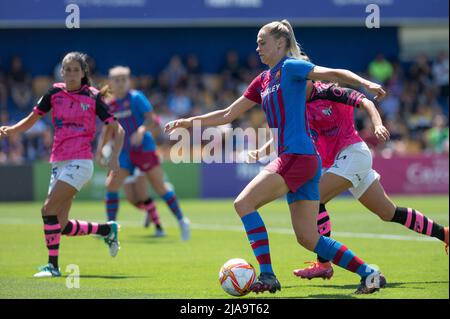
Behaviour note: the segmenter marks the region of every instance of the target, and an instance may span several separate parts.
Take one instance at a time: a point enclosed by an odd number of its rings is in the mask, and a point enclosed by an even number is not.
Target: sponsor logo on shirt
[[[278,91],[278,90],[280,86],[280,84],[276,84],[272,86],[267,88],[261,93],[262,98],[263,98],[267,95],[274,92]]]
[[[327,108],[322,110],[322,113],[327,116],[331,116],[332,114],[332,106],[331,106]]]
[[[118,119],[126,118],[131,116],[132,115],[132,111],[128,109],[128,110],[121,111],[117,112],[114,113],[114,116]]]
[[[54,120],[55,118],[54,122],[55,120],[55,126],[57,129],[61,129],[63,126],[63,120],[59,118],[55,117]]]
[[[83,132],[86,130],[83,124],[73,123],[69,123],[62,121],[64,120],[56,117],[54,119],[55,124],[55,128],[58,129],[67,128],[71,129],[75,131]]]
[[[337,135],[339,131],[339,127],[332,127],[334,128],[326,129],[322,129],[320,135],[328,137],[335,136]]]

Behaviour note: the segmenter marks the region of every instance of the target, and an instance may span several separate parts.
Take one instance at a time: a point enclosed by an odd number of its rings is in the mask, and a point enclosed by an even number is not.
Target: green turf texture
[[[230,258],[243,258],[256,266],[256,261],[245,234],[240,220],[234,211],[232,200],[211,201],[183,200],[180,205],[192,223],[192,239],[188,242],[182,242],[176,221],[162,201],[157,202],[163,224],[168,234],[165,238],[152,237],[155,228],[144,229],[142,225],[144,214],[122,200],[118,219],[122,226],[120,234],[121,250],[116,258],[110,257],[106,246],[102,240],[91,236],[75,237],[62,237],[60,249],[60,266],[64,277],[56,278],[36,279],[32,277],[38,266],[47,263],[47,253],[44,242],[40,209],[42,203],[0,203],[0,298],[185,298],[189,299],[206,298],[235,298],[228,295],[221,289],[218,280],[218,271],[222,264]],[[381,221],[352,198],[339,198],[328,204],[335,239],[344,244],[365,261],[380,267],[388,282],[388,287],[372,295],[356,296],[352,294],[359,282],[359,276],[335,266],[335,276],[329,281],[318,279],[308,281],[294,277],[291,270],[304,266],[303,261],[314,260],[314,255],[298,245],[291,229],[290,216],[285,201],[280,200],[265,206],[260,211],[269,232],[270,246],[274,270],[282,285],[282,290],[276,294],[250,294],[242,298],[396,298],[449,298],[449,258],[445,253],[443,243],[437,240],[398,240],[375,238],[360,238],[358,234],[389,234],[407,236],[417,239],[424,238],[400,225]],[[398,197],[393,199],[400,206],[413,207],[440,224],[448,225],[448,197]],[[105,219],[103,202],[86,202],[74,200],[70,218],[89,221],[100,222]],[[66,270],[68,264],[77,264],[80,270],[80,288],[67,288],[66,281],[71,281]]]

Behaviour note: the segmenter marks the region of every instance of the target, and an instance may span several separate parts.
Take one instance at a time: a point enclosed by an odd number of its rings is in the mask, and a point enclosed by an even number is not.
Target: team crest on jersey
[[[81,107],[83,111],[85,111],[89,109],[90,105],[89,104],[81,103]]]
[[[326,109],[323,109],[322,112],[324,115],[331,116],[332,112],[332,108],[331,106]]]

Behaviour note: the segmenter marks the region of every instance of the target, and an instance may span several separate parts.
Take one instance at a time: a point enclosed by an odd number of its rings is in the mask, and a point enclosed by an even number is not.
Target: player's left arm
[[[385,142],[390,139],[390,134],[389,132],[383,124],[382,121],[381,117],[374,103],[370,100],[366,98],[364,98],[361,102],[360,104],[360,108],[363,108],[368,114],[374,127],[374,133],[377,139],[381,142]]]
[[[356,90],[350,88],[340,87],[334,83],[332,84],[326,84],[318,85],[314,84],[313,86],[312,93],[309,98],[309,101],[320,100],[322,99],[343,104],[354,107],[360,107],[361,102],[366,96],[362,93]]]
[[[137,109],[142,113],[144,117],[144,121],[142,125],[140,125],[130,138],[130,143],[135,146],[137,146],[141,144],[145,134],[148,130],[151,132],[154,127],[153,114],[153,108],[151,104],[148,100],[142,93],[138,93],[136,97]]]
[[[273,137],[270,140],[264,144],[261,148],[254,150],[249,151],[248,154],[248,162],[251,162],[251,160],[258,160],[263,157],[269,155],[269,153],[270,147],[274,140]]]
[[[119,162],[119,155],[122,148],[125,134],[124,130],[114,117],[108,110],[108,106],[103,100],[100,94],[96,98],[96,115],[103,121],[106,126],[106,130],[103,135],[104,140],[105,139],[112,136],[114,141],[112,151],[111,159],[108,163],[108,165],[114,175],[118,174],[120,169]],[[107,139],[105,142],[101,140],[101,143],[106,143]]]
[[[369,92],[375,95],[375,99],[378,100],[382,99],[386,94],[382,86],[378,84],[365,79],[350,71],[349,70],[328,68],[320,66],[314,66],[310,71],[307,76],[307,78],[312,80],[319,81],[326,81],[343,83],[348,85],[355,86],[362,86]]]
[[[149,112],[145,112],[144,115],[144,121],[142,125],[138,127],[138,129],[134,132],[130,138],[130,141],[132,145],[137,146],[141,144],[144,137],[144,135],[147,131],[151,132],[154,126],[153,119],[153,115],[151,111]]]

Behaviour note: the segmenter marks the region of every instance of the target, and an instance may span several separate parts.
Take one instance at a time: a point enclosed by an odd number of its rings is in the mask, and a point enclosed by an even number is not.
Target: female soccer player
[[[143,93],[130,89],[130,68],[119,66],[110,69],[109,74],[112,92],[114,99],[108,102],[111,111],[125,130],[125,135],[124,146],[119,156],[120,168],[118,175],[109,175],[106,182],[107,191],[106,198],[106,207],[108,220],[115,220],[117,213],[119,204],[118,191],[123,184],[126,177],[133,173],[135,167],[138,167],[146,176],[156,193],[163,199],[178,221],[180,227],[182,240],[188,240],[190,236],[189,220],[184,216],[179,206],[178,201],[174,192],[168,189],[164,182],[164,173],[157,155],[155,151],[155,143],[149,130],[152,130],[152,106]]]
[[[380,176],[372,167],[372,155],[368,147],[359,135],[354,126],[354,107],[360,107],[366,110],[374,127],[374,134],[381,143],[389,140],[389,131],[383,126],[381,118],[374,104],[360,92],[347,88],[342,88],[333,83],[329,84],[308,81],[308,87],[307,118],[325,170],[319,184],[320,192],[320,207],[317,219],[317,226],[320,234],[329,237],[331,233],[331,223],[325,205],[336,196],[347,190],[367,208],[380,217],[383,221],[399,223],[416,232],[437,238],[445,242],[448,249],[448,227],[443,227],[424,216],[418,211],[411,208],[405,208],[396,206],[385,192],[379,180]],[[293,270],[296,276],[309,279],[316,278],[330,279],[333,275],[333,267],[329,261],[317,255],[317,261],[311,262],[309,268]],[[259,150],[250,152],[250,157],[257,159],[266,153],[270,141]]]
[[[383,97],[385,93],[381,86],[366,80],[347,70],[324,68],[303,60],[291,26],[287,20],[271,22],[261,28],[257,37],[257,51],[263,63],[271,68],[255,78],[243,95],[227,108],[199,116],[174,121],[166,124],[166,131],[170,133],[177,128],[190,128],[195,120],[206,126],[221,125],[229,123],[256,104],[261,104],[270,127],[278,129],[278,158],[272,162],[250,182],[238,196],[234,203],[235,210],[241,218],[261,271],[257,281],[252,285],[251,290],[255,292],[267,291],[274,293],[282,288],[274,273],[271,262],[268,237],[264,223],[256,209],[286,194],[290,209],[293,227],[298,241],[302,246],[361,276],[361,283],[356,292],[363,294],[371,293],[384,286],[386,282],[383,275],[362,261],[343,245],[332,239],[318,234],[316,224],[316,213],[319,208],[319,180],[321,173],[321,163],[307,128],[306,113],[306,79],[337,81],[354,85],[362,85],[370,92]]]
[[[446,251],[448,247],[448,227],[443,227],[413,208],[399,207],[389,198],[379,180],[380,176],[372,167],[372,155],[368,147],[358,134],[354,126],[353,107],[361,107],[368,112],[374,128],[374,134],[380,142],[385,142],[389,137],[389,131],[383,126],[381,118],[373,102],[357,91],[330,84],[323,84],[318,82],[312,85],[312,91],[310,100],[307,104],[308,121],[314,136],[316,137],[316,145],[323,161],[323,166],[326,170],[320,181],[320,208],[318,218],[318,230],[323,235],[328,236],[331,231],[331,225],[325,205],[331,200],[348,189],[355,198],[383,221],[398,223],[418,233],[437,238],[445,243]],[[331,278],[333,274],[333,268],[327,260],[318,256],[318,260],[305,269],[294,270],[295,275],[309,279],[318,277]]]
[[[155,237],[163,237],[166,235],[163,229],[157,209],[152,197],[148,194],[147,187],[147,176],[137,168],[135,168],[132,174],[126,177],[124,181],[124,191],[128,202],[145,213],[144,227],[148,228],[152,221],[156,226]],[[101,166],[105,166],[110,157],[111,147],[113,141],[106,139],[105,138],[106,131],[103,129],[97,146],[96,159]],[[154,137],[158,136],[161,132],[161,122],[159,117],[153,112],[150,132]],[[104,145],[107,141],[109,142],[105,145]]]
[[[78,236],[92,234],[103,236],[112,256],[116,256],[119,249],[118,232],[119,225],[114,222],[103,224],[74,220],[67,220],[73,198],[82,187],[92,177],[93,167],[91,145],[96,128],[96,115],[107,125],[107,131],[113,133],[115,145],[112,152],[112,160],[108,163],[113,175],[117,173],[119,168],[118,163],[118,157],[123,141],[124,133],[121,127],[110,113],[98,90],[90,86],[89,69],[86,60],[86,55],[78,52],[69,52],[62,61],[62,76],[65,83],[57,83],[39,100],[37,105],[29,116],[14,125],[0,127],[0,137],[21,133],[29,129],[44,115],[51,110],[53,123],[55,129],[51,156],[52,170],[48,196],[41,210],[43,218],[45,239],[48,252],[48,264],[42,267],[33,277],[57,277],[61,276],[58,264],[59,245],[61,234],[68,236]]]
[[[155,237],[163,237],[166,235],[161,223],[159,214],[156,206],[152,197],[148,193],[148,181],[146,176],[137,168],[134,173],[126,178],[124,182],[124,187],[125,195],[129,203],[130,203],[139,209],[144,210],[146,214],[145,216],[144,227],[148,228],[152,221],[155,225]]]

